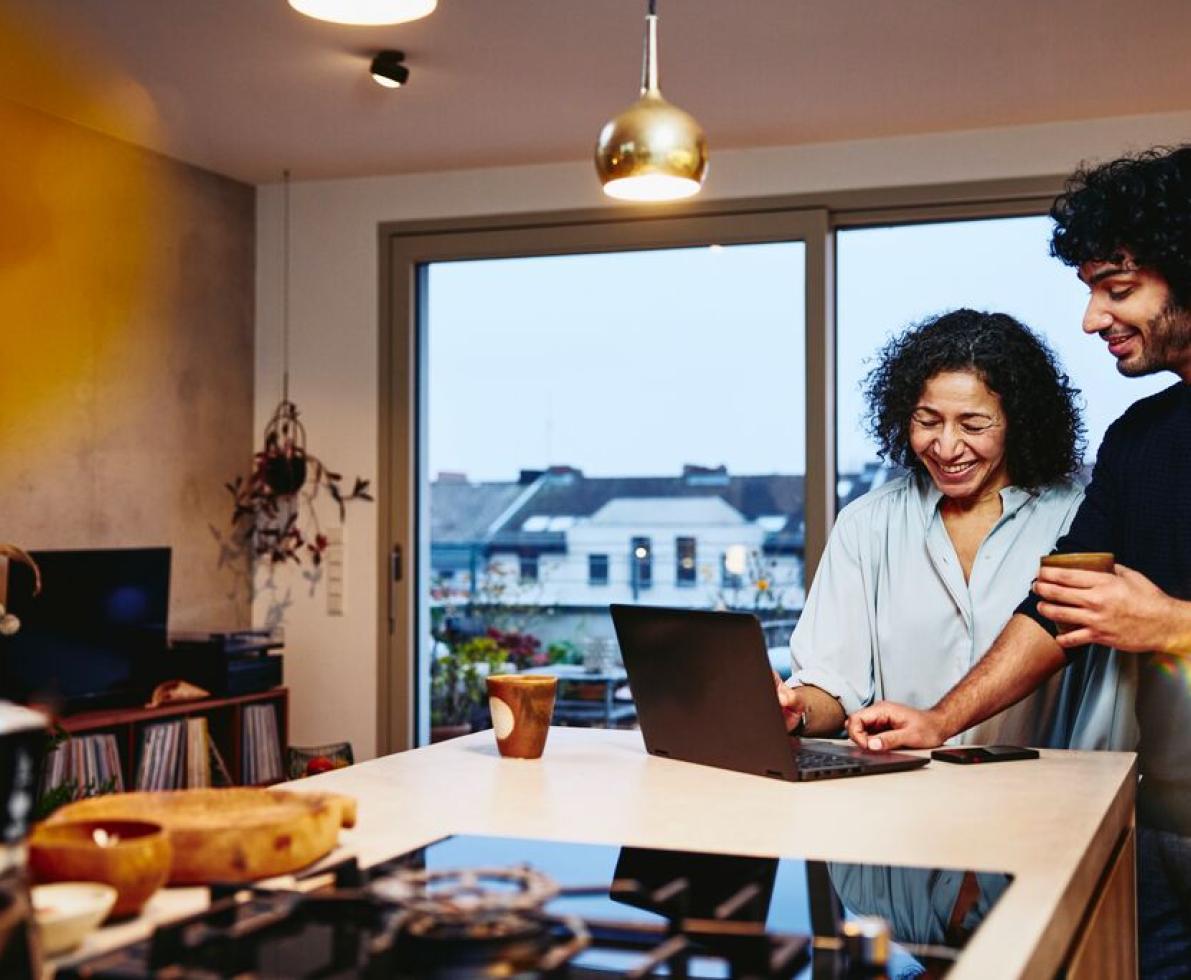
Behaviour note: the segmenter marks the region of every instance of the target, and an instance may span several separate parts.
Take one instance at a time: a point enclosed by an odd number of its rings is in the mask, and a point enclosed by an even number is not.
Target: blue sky
[[[570,463],[590,475],[679,474],[684,463],[727,464],[732,472],[802,472],[805,463],[803,420],[803,244],[774,244],[435,264],[429,273],[429,471],[462,470],[473,479],[509,479],[520,469]]]

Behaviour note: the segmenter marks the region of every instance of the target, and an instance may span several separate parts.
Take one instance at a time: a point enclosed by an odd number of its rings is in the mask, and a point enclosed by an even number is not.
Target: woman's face
[[[910,419],[910,442],[912,450],[925,467],[934,483],[946,497],[958,500],[976,499],[998,491],[1010,483],[1006,460],[1006,426],[1000,397],[988,388],[975,373],[968,371],[945,371],[927,381]]]

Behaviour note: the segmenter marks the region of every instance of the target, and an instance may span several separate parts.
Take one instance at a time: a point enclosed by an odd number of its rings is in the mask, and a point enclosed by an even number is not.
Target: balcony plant
[[[491,639],[504,654],[505,661],[514,665],[517,671],[523,671],[531,668],[544,666],[551,662],[549,649],[543,650],[539,639],[531,633],[516,629],[502,630],[496,627],[489,627],[486,632],[486,636]]]
[[[714,593],[713,608],[752,612],[763,620],[791,612],[788,602],[789,595],[796,587],[797,583],[793,574],[782,575],[777,562],[755,550],[748,551],[743,569],[737,575],[725,575]]]
[[[489,636],[465,638],[452,636],[440,641],[431,664],[431,742],[439,741],[469,732],[477,714],[482,714],[486,700],[486,675],[500,671],[506,660],[506,652]]]

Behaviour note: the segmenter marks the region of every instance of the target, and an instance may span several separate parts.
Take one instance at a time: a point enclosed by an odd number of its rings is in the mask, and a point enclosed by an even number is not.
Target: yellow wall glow
[[[247,558],[223,551],[231,501],[222,484],[249,464],[252,446],[252,405],[255,190],[14,102],[0,100],[0,510],[0,538],[30,549],[167,545],[173,548],[171,627],[216,628],[248,624]]]
[[[0,157],[0,315],[3,319],[3,345],[0,349],[0,387],[6,407],[0,413],[0,447],[20,451],[48,438],[71,420],[61,412],[63,404],[83,404],[98,377],[116,371],[136,340],[132,327],[154,286],[168,277],[154,233],[173,224],[173,202],[157,171],[133,148],[10,103],[0,103],[0,131],[5,133],[5,151]],[[106,414],[90,422],[101,427],[121,421]]]

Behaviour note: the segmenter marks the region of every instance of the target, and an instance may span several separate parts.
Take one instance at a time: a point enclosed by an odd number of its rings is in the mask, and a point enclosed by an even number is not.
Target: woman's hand
[[[799,726],[807,709],[805,698],[801,686],[792,687],[786,684],[777,672],[773,670],[773,675],[779,703],[782,709],[787,731],[790,731]]]

